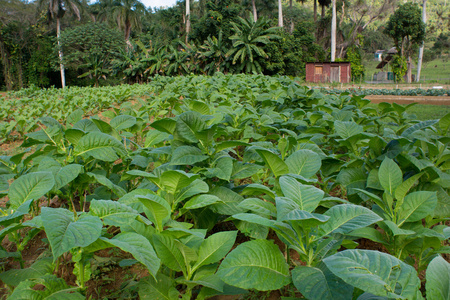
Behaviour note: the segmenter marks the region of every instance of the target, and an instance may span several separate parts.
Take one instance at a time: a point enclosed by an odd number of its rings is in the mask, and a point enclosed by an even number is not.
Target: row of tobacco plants
[[[139,263],[148,270],[148,276],[137,283],[135,297],[142,299],[206,299],[216,295],[239,294],[278,290],[284,299],[304,298],[309,299],[449,299],[449,266],[450,166],[449,132],[450,114],[439,120],[417,121],[407,111],[408,107],[385,103],[371,107],[363,96],[327,95],[306,88],[287,78],[240,75],[218,75],[211,77],[195,76],[171,78],[159,77],[149,85],[134,86],[136,94],[147,96],[115,106],[99,115],[84,116],[88,108],[72,108],[70,114],[63,118],[44,116],[36,120],[39,128],[26,134],[19,152],[13,156],[0,156],[0,189],[7,202],[2,209],[0,237],[16,244],[15,251],[0,250],[4,270],[0,278],[9,289],[11,299],[85,299],[87,285],[92,278],[94,254],[103,249],[118,248],[134,257],[116,268]],[[23,261],[22,250],[43,230],[50,250],[29,266]],[[55,270],[69,259],[77,285],[68,284]],[[18,261],[16,269],[6,269],[12,260]],[[57,208],[47,205],[56,201],[61,205]]]

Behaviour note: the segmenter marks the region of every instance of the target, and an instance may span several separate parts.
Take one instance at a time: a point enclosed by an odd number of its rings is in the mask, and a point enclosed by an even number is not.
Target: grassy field
[[[450,84],[450,59],[448,55],[423,64],[421,74],[421,83],[429,83],[436,82],[446,84]],[[371,80],[373,75],[380,70],[375,69],[379,62],[372,60],[367,60],[363,62],[366,70],[365,75],[365,81]],[[413,74],[417,74],[417,63],[415,60],[414,65]]]

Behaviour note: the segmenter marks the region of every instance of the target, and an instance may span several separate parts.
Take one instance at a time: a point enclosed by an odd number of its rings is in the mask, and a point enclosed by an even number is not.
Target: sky
[[[147,7],[151,7],[151,8],[164,6],[168,7],[173,6],[176,2],[176,0],[141,0],[142,3]]]

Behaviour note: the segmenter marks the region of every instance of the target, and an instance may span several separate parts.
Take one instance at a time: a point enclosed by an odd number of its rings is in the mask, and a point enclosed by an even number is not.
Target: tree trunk
[[[188,38],[190,30],[190,0],[186,0],[186,45],[188,41]]]
[[[258,18],[257,16],[257,12],[256,7],[255,0],[252,0],[252,4],[253,18],[255,23],[256,23]]]
[[[321,7],[321,18],[323,19],[325,16],[325,7],[323,4]]]
[[[314,2],[314,23],[318,22],[317,21],[317,0],[313,0]]]
[[[1,56],[0,56],[3,68],[3,74],[6,88],[8,91],[13,89],[13,82],[12,77],[10,73],[11,67],[11,61],[9,53],[6,48],[6,46],[3,40],[1,34],[0,37],[0,52]]]
[[[283,27],[283,20],[282,5],[282,1],[280,0],[278,0],[278,27]]]
[[[57,30],[57,34],[58,52],[60,61],[60,65],[61,81],[62,88],[64,88],[66,87],[65,76],[65,68],[62,62],[63,60],[63,52],[60,43],[60,18],[58,17],[56,18]]]
[[[125,26],[125,37],[126,45],[127,49],[131,49],[132,45],[130,41],[131,31],[131,23],[128,21],[126,21]]]
[[[411,80],[412,74],[411,57],[409,56],[408,55],[407,66],[407,70],[406,83],[410,83],[413,81]]]
[[[420,81],[420,77],[422,65],[424,48],[424,43],[423,41],[419,49],[419,54],[417,68],[416,82],[418,82]],[[426,1],[428,0],[423,0],[422,20],[422,22],[426,24]]]
[[[335,61],[336,49],[336,0],[332,0],[332,15],[331,34],[331,61],[333,62]]]

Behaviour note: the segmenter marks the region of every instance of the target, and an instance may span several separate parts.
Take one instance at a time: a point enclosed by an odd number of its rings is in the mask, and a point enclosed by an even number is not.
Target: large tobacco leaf
[[[228,254],[219,267],[217,274],[225,283],[241,288],[248,289],[256,289],[262,291],[274,290],[279,289],[286,285],[291,281],[288,267],[283,256],[276,245],[269,241],[265,240],[255,240],[241,244]]]
[[[440,256],[438,256],[432,260],[428,266],[426,273],[426,285],[427,299],[450,299],[450,264],[444,259]]]
[[[42,207],[41,216],[45,231],[51,246],[54,260],[64,253],[76,247],[85,247],[96,241],[100,237],[103,224],[99,217],[94,216],[82,215],[76,220],[73,213],[65,209],[59,208],[54,208]]]
[[[51,190],[55,184],[55,180],[51,172],[34,172],[21,176],[14,181],[11,185],[9,189],[8,195],[10,203],[13,208],[18,208],[22,204],[28,200],[32,199],[37,200]]]
[[[395,299],[421,299],[421,297],[417,298],[420,286],[420,282],[415,269],[411,266],[388,254],[370,250],[345,250],[324,259],[325,265],[337,276],[349,284],[366,292],[379,296]]]
[[[74,150],[74,155],[84,155],[91,156],[95,158],[103,161],[112,162],[116,161],[120,157],[124,157],[127,152],[123,144],[115,138],[107,134],[99,132],[90,132],[79,139],[77,144]]]

